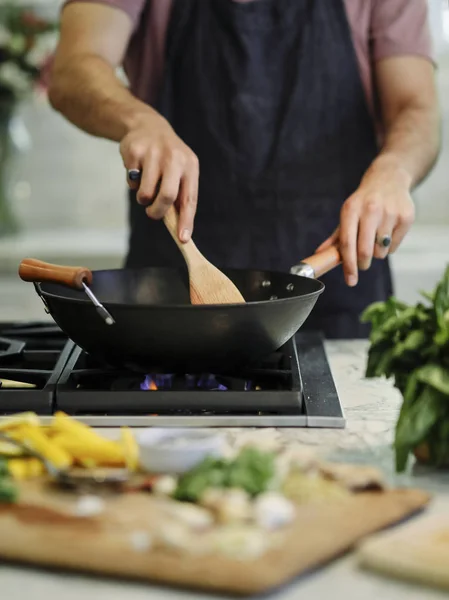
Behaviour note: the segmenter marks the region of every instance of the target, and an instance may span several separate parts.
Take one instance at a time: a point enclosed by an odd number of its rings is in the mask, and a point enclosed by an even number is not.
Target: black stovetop
[[[37,322],[24,324],[0,323],[0,415],[29,410],[48,417],[56,411],[61,410],[91,425],[104,426],[130,425],[135,426],[157,425],[162,426],[283,426],[344,427],[345,421],[326,355],[321,334],[313,332],[301,333],[254,368],[242,370],[232,375],[208,374],[197,375],[149,373],[145,375],[108,367],[80,349],[55,325]]]

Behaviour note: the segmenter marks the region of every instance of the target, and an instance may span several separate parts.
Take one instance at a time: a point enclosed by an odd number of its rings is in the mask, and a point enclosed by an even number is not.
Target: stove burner
[[[16,358],[21,355],[25,347],[25,343],[19,341],[8,339],[9,338],[0,337],[0,360],[4,363],[8,359]]]
[[[178,376],[171,374],[154,374],[152,375],[146,375],[144,380],[140,385],[141,390],[155,391],[172,390],[193,390],[226,391],[228,387],[220,383],[214,375],[199,375],[201,376],[191,375]]]
[[[72,342],[67,343],[67,338],[57,326],[32,323],[23,325],[0,323],[0,414],[30,410],[43,414],[51,414],[56,384],[64,366],[74,347]]]
[[[102,426],[231,426],[343,427],[345,422],[320,335],[314,332],[302,332],[255,367],[242,369],[236,374],[165,374],[149,367],[146,376],[124,369],[111,368],[83,351],[65,336],[57,326],[45,323],[33,323],[20,325],[0,323],[0,415],[29,410],[34,411],[43,416],[62,410],[91,425]]]

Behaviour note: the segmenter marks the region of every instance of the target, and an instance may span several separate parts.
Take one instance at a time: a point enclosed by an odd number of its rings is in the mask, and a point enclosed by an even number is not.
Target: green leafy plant
[[[371,323],[370,345],[366,373],[366,377],[370,378],[383,376],[394,379],[394,383],[401,393],[403,401],[396,427],[395,440],[396,470],[400,472],[405,470],[409,457],[412,452],[434,466],[449,465],[449,265],[433,293],[422,292],[423,301],[413,306],[402,303],[392,296],[387,302],[375,303],[368,307],[362,316],[362,321]]]

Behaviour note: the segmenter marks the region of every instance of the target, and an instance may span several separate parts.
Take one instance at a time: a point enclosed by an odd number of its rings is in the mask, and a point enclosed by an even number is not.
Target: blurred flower
[[[0,0],[0,100],[16,101],[30,94],[35,90],[45,89],[48,79],[52,56],[57,43],[57,28],[55,23],[43,18],[39,10],[39,2],[34,0],[32,7],[29,3],[16,0]]]
[[[0,88],[6,88],[11,90],[15,90],[18,94],[22,94],[28,91],[30,84],[30,77],[20,69],[18,65],[13,62],[6,62],[0,65]]]

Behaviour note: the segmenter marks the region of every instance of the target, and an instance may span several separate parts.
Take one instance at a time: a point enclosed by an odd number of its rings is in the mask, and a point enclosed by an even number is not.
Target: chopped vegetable
[[[8,470],[12,477],[17,480],[22,480],[42,476],[45,472],[45,466],[38,458],[13,458],[8,461]]]
[[[0,457],[0,503],[10,503],[15,502],[18,496],[18,491],[16,487],[9,477],[8,462],[4,459]]]
[[[163,496],[172,496],[175,491],[177,486],[177,482],[176,478],[171,475],[163,475],[154,477],[154,481],[152,484],[152,491],[156,494]]]
[[[105,503],[103,499],[97,496],[91,495],[85,495],[79,499],[75,508],[75,515],[82,517],[92,517],[101,514],[105,509]]]
[[[247,492],[241,489],[227,488],[212,488],[207,490],[201,495],[200,504],[209,509],[214,513],[218,522],[223,523],[229,523],[246,521],[250,521],[253,516],[253,508],[251,498]]]
[[[0,478],[0,503],[12,503],[16,501],[18,497],[18,489],[10,479],[6,478]]]
[[[123,447],[117,442],[104,438],[87,425],[81,423],[61,412],[57,412],[54,416],[50,429],[54,435],[53,442],[62,448],[74,459],[80,463],[87,461],[93,461],[98,465],[123,466],[125,462]]]
[[[255,496],[269,489],[270,484],[273,480],[275,475],[275,454],[267,452],[263,452],[254,448],[244,448],[235,459],[229,460],[218,458],[208,457],[201,463],[180,478],[174,496],[177,500],[196,502],[208,488],[237,488],[245,490],[250,496]]]
[[[56,443],[55,439],[50,439],[38,426],[25,425],[9,432],[10,437],[24,443],[44,457],[57,468],[66,469],[72,465],[73,460],[69,453],[62,447]]]
[[[366,376],[392,378],[403,397],[403,401],[395,433],[396,470],[400,472],[405,470],[410,453],[419,448],[428,450],[428,462],[438,467],[449,463],[449,265],[433,293],[422,293],[425,301],[409,306],[392,297],[386,302],[376,303],[367,308],[362,317],[363,321],[370,322],[372,326]]]
[[[15,457],[20,456],[24,453],[21,448],[14,444],[6,441],[0,440],[0,456],[5,457]]]
[[[0,458],[0,479],[5,476],[7,476],[9,472],[8,467],[8,461],[2,458]]]
[[[56,444],[77,462],[92,465],[92,461],[98,465],[111,466],[124,466],[124,454],[120,445],[116,442],[99,437],[97,438],[90,437],[82,438],[70,433],[62,433],[53,437],[53,442]]]
[[[26,479],[28,475],[27,470],[27,464],[24,459],[10,459],[8,462],[8,466],[9,472],[12,477],[17,480],[22,480]]]
[[[39,426],[40,422],[39,418],[36,413],[30,412],[26,412],[0,418],[0,431],[4,431],[23,425]]]
[[[259,496],[255,501],[255,510],[256,522],[265,529],[270,530],[274,530],[289,524],[294,520],[296,512],[295,507],[292,502],[282,495],[276,492],[267,492]]]
[[[40,454],[58,469],[66,469],[75,464],[88,468],[93,468],[99,466],[125,466],[134,471],[138,469],[138,448],[131,431],[126,428],[123,429],[120,443],[100,436],[96,431],[61,412],[56,413],[50,425],[41,425],[39,418],[35,413],[27,412],[8,417],[0,418],[0,430],[4,430],[9,438],[25,444],[30,449]],[[9,470],[15,479],[26,479],[43,474],[45,470],[45,465],[35,458],[31,458],[22,450],[13,444],[6,441],[0,440],[0,456],[10,458]]]
[[[283,484],[282,491],[285,497],[298,504],[305,504],[327,502],[338,502],[350,497],[350,492],[338,482],[328,480],[318,475],[313,476],[298,470],[294,470],[288,475]]]

